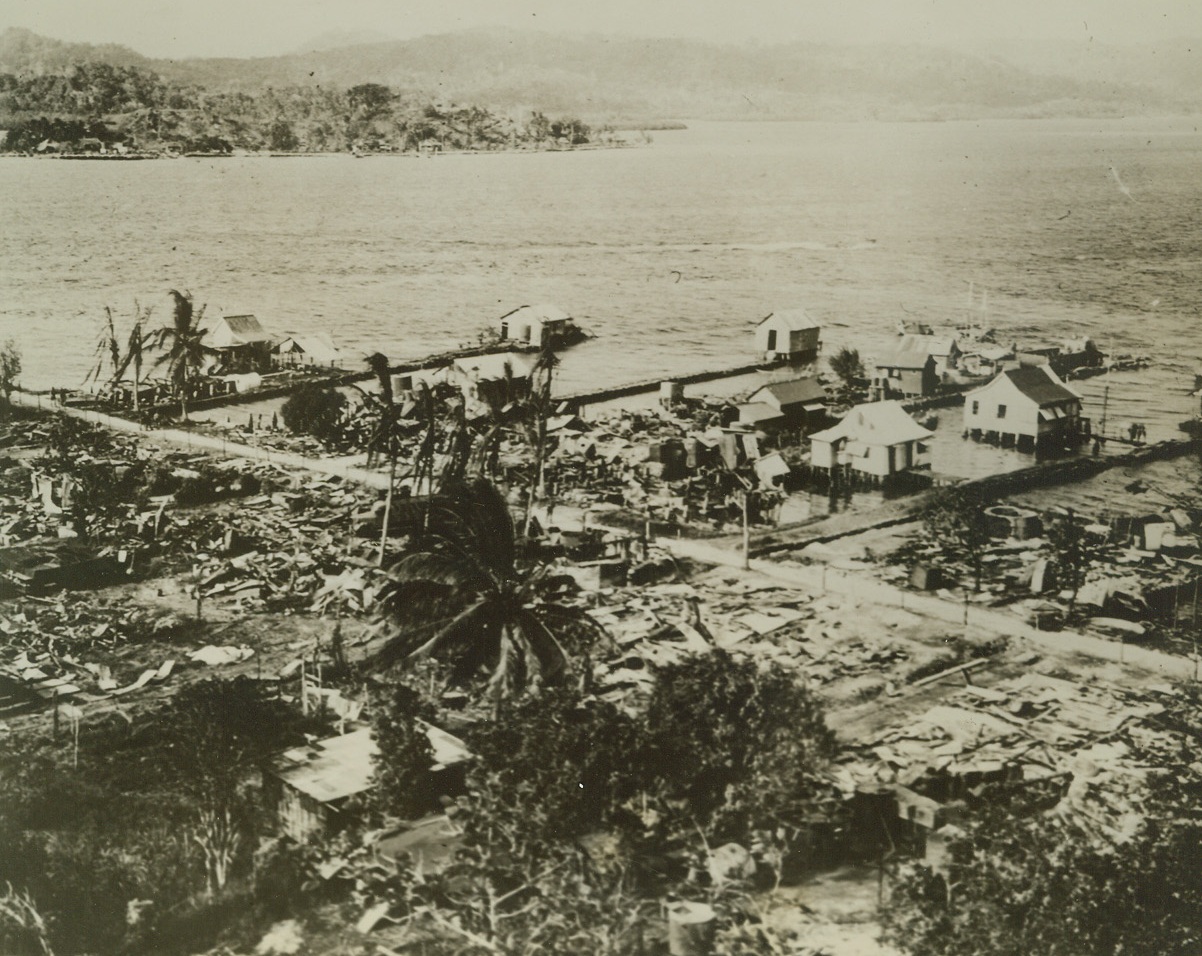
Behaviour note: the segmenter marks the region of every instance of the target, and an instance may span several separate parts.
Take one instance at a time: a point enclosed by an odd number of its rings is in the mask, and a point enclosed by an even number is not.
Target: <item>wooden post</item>
[[[745,490],[742,497],[742,540],[743,552],[742,567],[745,571],[750,569],[750,556],[749,552],[750,544],[749,515],[748,500],[749,492]]]
[[[672,956],[708,956],[713,950],[716,915],[712,907],[703,903],[679,902],[671,905],[668,909],[668,919],[669,951]]]

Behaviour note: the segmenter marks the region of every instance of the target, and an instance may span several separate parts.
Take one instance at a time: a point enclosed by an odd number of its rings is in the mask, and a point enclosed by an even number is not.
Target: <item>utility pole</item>
[[[742,548],[743,552],[742,567],[745,571],[750,569],[750,556],[749,552],[750,544],[749,513],[749,506],[748,501],[750,490],[744,489],[742,496]]]

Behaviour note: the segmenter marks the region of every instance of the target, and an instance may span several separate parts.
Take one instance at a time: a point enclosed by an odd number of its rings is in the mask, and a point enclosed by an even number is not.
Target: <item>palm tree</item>
[[[399,452],[398,441],[398,410],[395,403],[389,360],[379,351],[368,356],[367,363],[375,375],[378,383],[381,406],[380,420],[368,443],[368,462],[369,466],[382,454],[387,456],[389,463],[389,480],[386,494],[377,564],[383,566],[385,556],[396,477],[397,460]]]
[[[535,501],[545,495],[545,461],[547,450],[547,421],[553,408],[551,395],[553,372],[560,362],[550,347],[543,347],[531,375],[532,380],[530,394],[525,404],[527,413],[524,422],[526,437],[534,455],[534,474],[529,493],[525,517],[524,534],[529,537]]]
[[[132,363],[134,371],[133,386],[133,407],[135,412],[140,411],[140,400],[139,393],[143,356],[144,350],[150,342],[152,333],[145,330],[144,325],[149,318],[151,310],[148,306],[143,312],[135,301],[135,322],[132,328],[127,342],[125,364],[119,373],[123,376],[128,366]]]
[[[111,365],[110,389],[115,389],[123,379],[132,363],[134,370],[133,406],[136,412],[139,407],[139,390],[143,352],[151,337],[144,327],[151,314],[150,307],[143,309],[135,299],[134,308],[135,319],[123,349],[121,339],[117,332],[114,316],[110,307],[105,307],[106,320],[97,345],[97,362],[85,380],[99,380],[106,361]]]
[[[423,518],[421,501],[409,501],[414,544],[387,571],[389,581],[376,600],[381,626],[389,638],[376,657],[384,665],[433,655],[450,661],[454,678],[463,681],[483,671],[490,671],[489,692],[495,701],[528,686],[561,682],[569,672],[569,650],[585,652],[584,677],[589,675],[587,651],[599,639],[609,640],[606,632],[581,609],[555,603],[553,594],[564,582],[550,574],[547,566],[518,566],[514,523],[504,498],[491,482],[476,479],[452,483],[433,498]]]
[[[118,370],[122,364],[121,341],[116,330],[114,317],[111,308],[105,307],[106,322],[102,329],[96,348],[97,362],[84,380],[85,383],[91,380],[99,381],[107,359],[113,372],[110,384],[115,385],[118,379]]]
[[[149,338],[155,348],[167,350],[156,362],[156,367],[164,364],[180,398],[182,418],[187,421],[187,394],[193,378],[205,364],[206,357],[216,354],[216,350],[205,344],[203,340],[208,331],[199,327],[204,311],[204,305],[198,311],[194,311],[192,297],[172,289],[170,293],[174,300],[173,325],[158,328]]]

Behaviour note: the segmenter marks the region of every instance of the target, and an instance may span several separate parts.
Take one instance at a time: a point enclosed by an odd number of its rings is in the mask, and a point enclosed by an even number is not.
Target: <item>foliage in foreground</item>
[[[194,683],[157,711],[129,719],[113,715],[81,722],[76,758],[71,737],[7,739],[0,751],[0,887],[12,884],[0,907],[0,950],[18,952],[41,934],[55,952],[191,952],[208,946],[228,926],[212,914],[231,915],[244,895],[257,837],[264,826],[248,778],[259,758],[303,739],[302,731],[321,729],[278,700],[265,696],[256,681],[241,679]]]
[[[858,350],[850,347],[844,346],[830,358],[828,363],[833,374],[837,376],[842,383],[843,387],[850,392],[855,392],[865,375],[865,370],[863,362]]]
[[[747,918],[734,882],[707,877],[709,850],[732,841],[750,849],[770,869],[780,869],[782,855],[804,850],[816,819],[834,816],[820,772],[835,749],[817,703],[788,675],[718,651],[660,669],[647,709],[632,713],[566,685],[505,701],[494,716],[462,731],[475,759],[453,818],[463,833],[463,846],[447,871],[420,875],[405,867],[374,885],[364,902],[389,898],[396,913],[428,918],[440,932],[494,952],[635,953],[663,898],[705,899],[718,905],[729,927]],[[378,772],[394,811],[402,808],[414,762],[405,720],[437,708],[435,699],[412,690],[396,695],[390,712],[376,721],[383,762]],[[759,952],[761,930],[745,929],[743,952]]]
[[[1133,766],[1155,767],[1131,807],[1142,821],[1126,830],[1101,829],[1071,801],[1063,801],[1051,810],[1029,798],[993,794],[987,809],[964,826],[963,834],[950,843],[948,864],[938,871],[920,863],[903,866],[884,916],[885,937],[913,956],[1024,956],[1033,952],[1099,956],[1121,953],[1185,956],[1202,950],[1202,782],[1192,745],[1199,731],[1199,694],[1186,687],[1175,693],[1161,722],[1185,734],[1168,747],[1155,735],[1135,739],[1130,757]]]

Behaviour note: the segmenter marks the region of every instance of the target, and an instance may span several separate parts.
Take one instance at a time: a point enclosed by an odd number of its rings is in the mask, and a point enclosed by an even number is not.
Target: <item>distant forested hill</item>
[[[477,30],[398,41],[372,42],[257,59],[151,60],[125,47],[68,44],[12,28],[0,36],[0,120],[9,125],[42,112],[50,119],[85,121],[108,115],[133,135],[195,140],[206,136],[257,148],[343,149],[361,141],[401,148],[423,141],[474,147],[535,141],[544,130],[534,116],[560,116],[560,142],[580,137],[585,125],[640,125],[663,119],[716,118],[886,119],[905,120],[1007,117],[1126,115],[1143,112],[1195,112],[1202,103],[1202,67],[1185,40],[1171,48],[1004,44],[963,51],[899,45],[831,46],[807,43],[722,45],[693,40],[554,35],[500,30]],[[389,88],[388,103],[377,102],[376,86]]]
[[[0,148],[10,152],[106,152],[111,149],[162,152],[228,152],[238,149],[279,151],[376,151],[529,148],[562,148],[612,141],[611,131],[593,129],[576,117],[548,115],[538,109],[499,111],[425,92],[367,82],[344,87],[333,84],[206,83],[143,58],[122,47],[84,47],[64,44],[12,29],[0,38]]]

